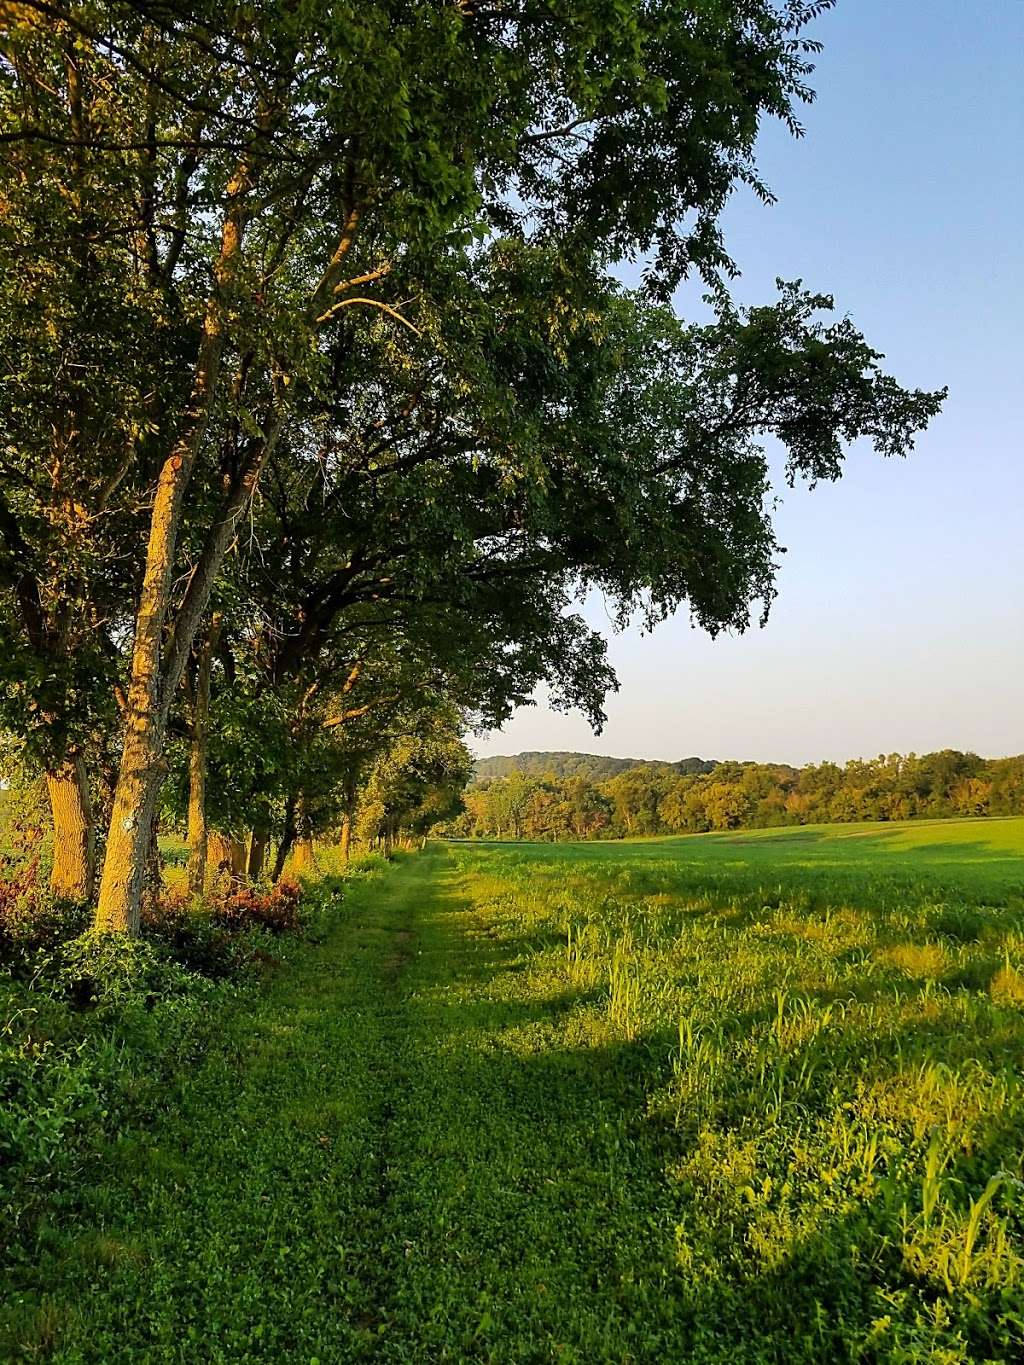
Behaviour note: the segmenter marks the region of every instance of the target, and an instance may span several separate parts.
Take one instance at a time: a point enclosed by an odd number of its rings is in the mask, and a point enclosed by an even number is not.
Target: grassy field
[[[113,1134],[15,1279],[1,1318],[9,1359],[78,1362],[577,1362],[1014,1362],[1024,1358],[1024,1092],[1024,820],[839,827],[614,844],[438,846],[354,887],[332,917],[325,941],[285,963],[262,993],[225,1006],[203,1060],[162,1083],[135,1128]]]

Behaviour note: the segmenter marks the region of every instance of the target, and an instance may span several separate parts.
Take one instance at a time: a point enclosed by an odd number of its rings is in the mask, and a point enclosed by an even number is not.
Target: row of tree
[[[772,434],[787,448],[789,480],[838,478],[846,442],[866,435],[883,455],[905,453],[943,396],[899,387],[848,318],[831,318],[832,299],[789,284],[765,307],[734,308],[719,215],[737,184],[768,198],[752,156],[764,117],[796,123],[816,45],[804,31],[828,0],[438,0],[305,0],[302,5],[224,0],[20,0],[3,6],[0,33],[0,710],[8,763],[45,775],[54,826],[54,888],[95,902],[98,930],[136,932],[162,804],[186,808],[194,887],[202,885],[211,827],[223,833],[254,876],[270,843],[286,851],[352,819],[357,794],[398,761],[442,773],[428,801],[443,803],[459,764],[458,731],[499,722],[542,681],[598,724],[612,678],[602,642],[571,609],[582,590],[601,590],[620,621],[638,613],[651,625],[683,603],[703,628],[743,627],[771,604],[777,551],[762,436]],[[712,321],[686,325],[664,302],[695,271],[708,283]],[[624,258],[644,261],[644,286],[625,291],[611,271]],[[363,798],[389,828],[399,817],[379,793]]]
[[[585,777],[534,776],[523,772],[478,780],[466,790],[464,811],[445,828],[454,837],[549,840],[608,838],[833,822],[906,820],[921,817],[1024,815],[1024,756],[985,760],[974,754],[945,750],[921,756],[896,754],[844,764],[825,763],[798,768],[779,764],[719,763],[708,774],[680,775],[668,765],[642,764],[598,783]]]
[[[567,751],[524,751],[512,756],[503,755],[477,759],[474,764],[474,776],[478,779],[501,777],[517,772],[532,776],[564,778],[582,776],[594,781],[600,781],[630,769],[644,766],[645,760]],[[694,757],[655,764],[660,769],[670,770],[681,775],[710,772],[716,765],[716,761]]]

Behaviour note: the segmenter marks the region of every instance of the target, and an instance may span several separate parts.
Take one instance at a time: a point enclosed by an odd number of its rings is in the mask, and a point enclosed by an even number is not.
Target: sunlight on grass
[[[714,1304],[717,1329],[690,1359],[776,1360],[770,1341],[786,1340],[785,1360],[866,1359],[967,1361],[1010,1358],[1022,1337],[1021,1145],[1024,1101],[1013,1060],[1024,1054],[1024,820],[996,822],[938,822],[902,827],[821,827],[604,845],[455,847],[467,890],[499,939],[534,945],[517,980],[524,996],[562,984],[577,1000],[549,1037],[547,1047],[585,1046],[594,1056],[623,1048],[642,1098],[647,1130],[622,1157],[618,1189],[655,1178],[656,1200],[642,1215],[672,1232],[673,1287],[691,1320]]]

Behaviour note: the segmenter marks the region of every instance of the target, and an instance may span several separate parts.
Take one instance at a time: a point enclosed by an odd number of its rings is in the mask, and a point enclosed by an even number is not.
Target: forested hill
[[[693,775],[710,773],[717,765],[717,761],[691,757],[672,762],[667,762],[562,751],[526,751],[515,755],[477,759],[474,768],[474,777],[478,779],[504,777],[514,772],[533,777],[552,775],[557,778],[582,777],[599,781],[634,768],[650,768],[679,775]]]
[[[523,754],[513,758],[493,758],[477,765],[476,780],[464,791],[464,810],[448,829],[459,837],[554,839],[608,838],[817,823],[1024,814],[1024,755],[990,759],[952,749],[928,754],[882,755],[874,759],[854,759],[841,766],[831,761],[799,767],[784,764],[684,761],[661,764],[574,754]],[[591,770],[587,763],[619,766]],[[559,771],[554,762],[559,759],[567,761]]]

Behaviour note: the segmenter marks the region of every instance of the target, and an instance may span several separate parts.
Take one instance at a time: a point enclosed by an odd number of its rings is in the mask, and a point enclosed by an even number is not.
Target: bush
[[[37,862],[23,865],[0,882],[0,966],[11,979],[30,982],[33,997],[43,993],[68,1003],[74,1012],[135,1007],[151,1010],[158,1000],[178,998],[193,992],[201,977],[218,982],[252,977],[268,966],[277,965],[278,953],[270,953],[271,940],[301,933],[306,940],[321,937],[317,929],[329,903],[312,888],[306,893],[295,883],[283,882],[273,888],[243,888],[203,901],[188,901],[172,895],[143,910],[140,938],[91,933],[91,907],[54,897],[40,881]]]
[[[157,1000],[186,992],[195,979],[179,964],[172,961],[150,940],[90,930],[62,946],[54,975],[57,989],[79,1008],[99,1008],[113,1010],[140,1004],[150,1009]]]
[[[216,1045],[218,1013],[232,1000],[241,998],[262,967],[277,960],[266,949],[288,934],[314,938],[317,919],[334,900],[312,887],[306,896],[291,882],[269,890],[246,889],[202,903],[170,897],[143,912],[141,937],[94,933],[89,927],[91,909],[54,898],[40,881],[37,865],[23,865],[0,882],[0,1256],[11,1265],[30,1265],[37,1254],[40,1222],[67,1203],[103,1156],[112,1137],[130,1125],[143,1129],[169,1090]]]
[[[231,998],[235,988],[226,983],[215,984],[170,962],[150,941],[89,933],[59,947],[46,961],[47,975],[37,972],[31,980],[0,979],[0,1257],[29,1263],[36,1252],[39,1219],[73,1196],[93,1161],[101,1160],[110,1138],[130,1123],[144,1124],[176,1076],[202,1059],[215,1035],[217,1009]]]
[[[0,961],[18,975],[35,970],[39,954],[49,952],[84,932],[88,927],[91,917],[88,906],[55,896],[40,883],[38,860],[22,865],[0,881]]]
[[[298,932],[302,927],[301,904],[302,890],[296,883],[281,882],[268,891],[251,887],[239,889],[214,906],[211,913],[215,924],[232,931],[254,928],[263,929],[274,935]]]
[[[190,970],[214,979],[230,978],[242,974],[253,961],[253,951],[240,935],[233,934],[215,922],[211,908],[200,903],[194,905],[183,901],[169,900],[143,911],[142,928],[145,938],[160,947],[169,958]]]

